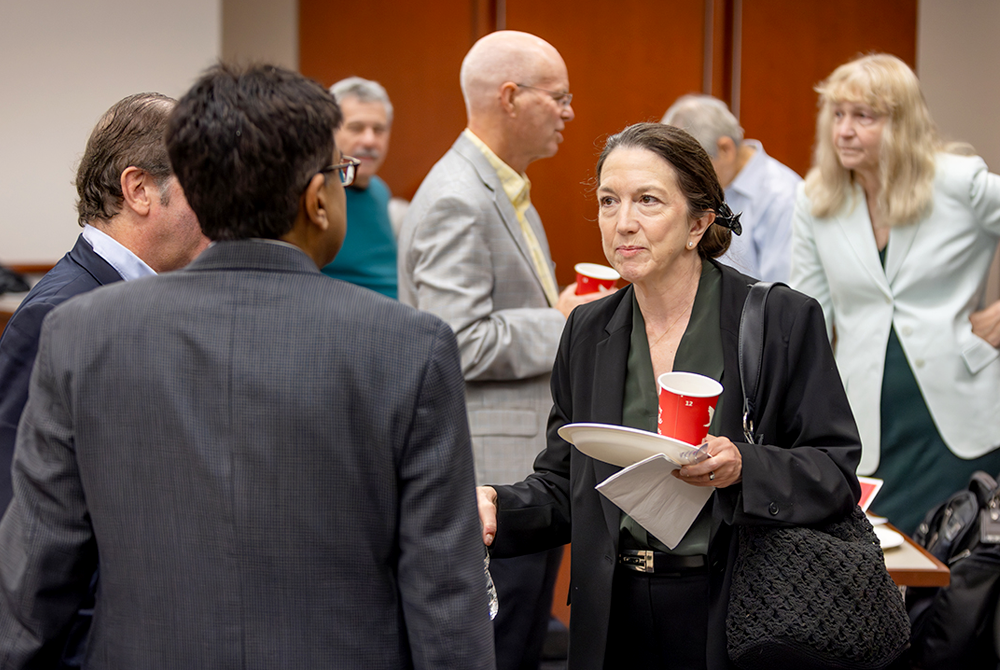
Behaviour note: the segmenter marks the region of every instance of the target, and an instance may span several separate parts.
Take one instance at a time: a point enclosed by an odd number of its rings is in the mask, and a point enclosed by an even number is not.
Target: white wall
[[[925,97],[941,133],[947,140],[959,140],[971,143],[995,172],[1000,172],[1000,93],[995,74],[1000,67],[1000,41],[996,38],[1000,29],[1000,3],[995,0],[921,0],[919,5],[917,70]]]
[[[921,0],[919,4],[917,70],[925,98],[944,139],[970,142],[994,172],[1000,172],[1000,88],[996,80],[996,73],[1000,67],[1000,41],[996,37],[1000,30],[1000,3],[995,0]],[[1000,253],[992,269],[987,295],[990,300],[1000,299]]]
[[[56,262],[73,244],[80,227],[76,224],[74,179],[76,166],[95,122],[113,103],[134,92],[155,91],[174,97],[182,95],[202,70],[216,61],[221,51],[221,0],[173,0],[167,3],[151,0],[0,0],[0,121],[0,262]]]

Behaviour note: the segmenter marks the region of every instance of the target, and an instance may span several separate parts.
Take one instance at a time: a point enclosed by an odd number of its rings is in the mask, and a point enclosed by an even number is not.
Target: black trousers
[[[604,666],[606,670],[625,668],[649,668],[679,670],[704,670],[706,666],[706,654],[709,599],[709,585],[707,568],[680,574],[661,574],[636,572],[618,565],[614,576],[611,612]]]
[[[538,670],[551,612],[553,592],[563,552],[563,546],[552,550],[514,558],[491,559],[490,570],[498,596],[498,613],[494,621],[494,629],[497,670]]]

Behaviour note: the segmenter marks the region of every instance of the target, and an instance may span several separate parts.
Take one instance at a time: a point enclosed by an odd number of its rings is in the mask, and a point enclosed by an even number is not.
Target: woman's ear
[[[695,248],[709,227],[714,221],[717,214],[713,211],[707,211],[702,213],[699,217],[692,219],[690,226],[689,239],[695,243],[688,248]]]

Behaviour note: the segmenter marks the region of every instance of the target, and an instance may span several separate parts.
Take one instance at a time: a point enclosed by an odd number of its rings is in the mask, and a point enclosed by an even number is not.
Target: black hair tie
[[[742,229],[740,222],[741,213],[734,214],[728,204],[722,202],[716,209],[716,216],[715,223],[730,230],[736,235],[741,235]]]

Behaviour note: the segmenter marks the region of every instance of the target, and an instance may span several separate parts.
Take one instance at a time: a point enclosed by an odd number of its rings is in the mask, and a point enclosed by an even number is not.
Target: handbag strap
[[[762,355],[764,342],[764,320],[767,297],[773,287],[784,284],[777,282],[757,282],[750,287],[741,315],[738,340],[740,377],[743,394],[743,427],[745,439],[749,443],[756,443],[754,436],[757,405],[756,404]]]

